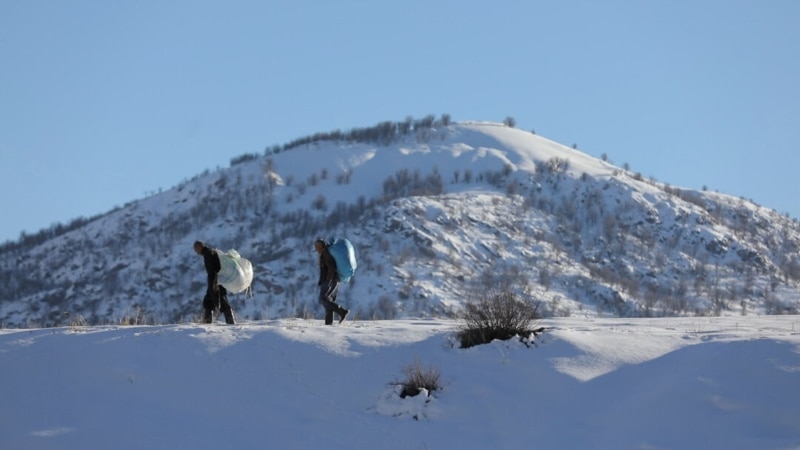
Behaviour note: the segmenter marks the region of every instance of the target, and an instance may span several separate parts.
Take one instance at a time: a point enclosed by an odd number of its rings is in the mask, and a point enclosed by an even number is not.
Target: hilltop
[[[1,247],[0,253],[0,323],[7,327],[42,326],[75,323],[180,323],[195,320],[204,284],[202,265],[190,249],[197,238],[224,250],[234,248],[254,263],[253,296],[232,296],[233,306],[240,318],[254,320],[288,317],[317,317],[321,309],[315,304],[316,256],[311,245],[316,237],[347,236],[356,248],[360,266],[354,280],[343,288],[340,298],[361,319],[455,318],[464,302],[497,285],[539,299],[544,316],[673,316],[775,314],[797,313],[800,308],[800,226],[774,210],[723,193],[686,189],[653,180],[535,134],[500,123],[432,121],[381,123],[374,127],[314,135],[261,153],[233,159],[229,168],[199,174],[173,188],[130,203],[98,217],[44,231],[29,241]]]

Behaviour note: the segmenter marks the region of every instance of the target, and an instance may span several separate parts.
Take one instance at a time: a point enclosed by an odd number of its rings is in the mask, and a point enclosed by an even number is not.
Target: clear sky
[[[509,116],[522,128],[599,157],[605,153],[612,162],[674,186],[721,191],[800,218],[800,202],[795,198],[800,154],[796,134],[800,128],[800,1],[790,0],[477,1],[473,0],[334,1],[322,0],[141,0],[0,0],[0,167],[2,171],[0,243],[81,217],[91,217],[176,184],[208,169],[228,166],[231,158],[315,133],[446,113],[454,120],[502,121]]]

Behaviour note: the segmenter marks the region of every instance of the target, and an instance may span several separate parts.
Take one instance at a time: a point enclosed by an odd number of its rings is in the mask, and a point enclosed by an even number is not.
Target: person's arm
[[[221,264],[218,255],[212,250],[206,247],[203,251],[205,266],[207,273],[207,293],[211,294],[217,291],[217,279],[218,273],[221,269]]]
[[[318,286],[322,286],[325,281],[326,281],[327,273],[327,269],[326,265],[324,261],[324,255],[322,252],[319,257],[319,273]]]
[[[338,281],[336,262],[332,255],[326,250],[323,254],[323,258],[325,267],[325,282]]]

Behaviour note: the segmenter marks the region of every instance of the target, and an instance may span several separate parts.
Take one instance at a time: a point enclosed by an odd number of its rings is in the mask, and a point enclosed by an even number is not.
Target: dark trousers
[[[227,290],[219,284],[217,292],[208,292],[204,298],[203,305],[205,311],[204,316],[204,323],[211,323],[213,315],[212,316],[213,311],[218,310],[223,313],[228,324],[233,324],[234,320],[233,313],[227,299]]]
[[[334,312],[342,316],[345,314],[346,309],[336,303],[336,297],[338,293],[339,286],[339,282],[334,281],[330,281],[320,285],[320,288],[318,301],[325,309],[324,321],[326,325],[331,325],[333,321],[333,316]]]

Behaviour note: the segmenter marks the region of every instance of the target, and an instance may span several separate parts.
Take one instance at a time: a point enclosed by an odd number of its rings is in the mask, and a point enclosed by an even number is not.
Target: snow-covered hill
[[[538,449],[783,450],[800,449],[800,318],[796,316],[607,319],[557,318],[540,322],[548,328],[534,348],[513,340],[464,349],[453,347],[453,321],[438,319],[345,322],[343,326],[325,327],[319,320],[281,319],[226,325],[97,326],[26,330],[0,330],[0,448],[5,449],[225,450],[256,449]],[[439,373],[440,387],[429,396],[401,397],[393,383],[405,381],[404,368],[415,364]]]
[[[651,316],[797,313],[800,308],[800,227],[797,222],[759,205],[720,193],[684,189],[657,182],[532,133],[495,123],[437,121],[409,128],[386,122],[350,135],[326,134],[234,160],[229,168],[200,174],[172,189],[133,202],[77,226],[42,231],[37,239],[0,248],[0,324],[9,327],[86,323],[180,323],[194,320],[198,312],[204,284],[202,264],[190,247],[198,239],[222,249],[235,248],[254,263],[253,297],[232,296],[238,317],[254,320],[291,317],[318,317],[321,312],[315,301],[317,266],[312,244],[316,237],[346,236],[355,244],[360,266],[354,280],[343,288],[340,298],[360,318],[454,317],[466,300],[477,298],[490,286],[501,286],[541,301],[541,312],[548,316]]]

